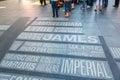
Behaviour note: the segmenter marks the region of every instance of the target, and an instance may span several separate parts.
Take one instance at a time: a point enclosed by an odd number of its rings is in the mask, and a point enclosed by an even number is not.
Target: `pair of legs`
[[[85,8],[86,2],[86,0],[83,0],[82,4],[82,8]]]
[[[74,9],[75,5],[75,0],[72,0],[71,9]]]
[[[119,0],[115,0],[115,4],[114,7],[118,7],[119,5],[120,0],[119,2]]]
[[[90,6],[91,6],[91,0],[87,0],[87,5]]]
[[[97,0],[96,3],[96,7],[95,11],[99,10],[98,9],[99,4],[100,6],[100,12],[102,9],[102,0]]]
[[[91,7],[90,6],[90,0],[83,0],[82,7],[83,8],[85,8],[86,3],[87,4],[87,8]]]
[[[42,5],[44,1],[44,5],[46,5],[46,0],[40,0],[41,5]]]
[[[58,1],[53,1],[51,2],[52,6],[53,17],[59,17],[58,14]]]

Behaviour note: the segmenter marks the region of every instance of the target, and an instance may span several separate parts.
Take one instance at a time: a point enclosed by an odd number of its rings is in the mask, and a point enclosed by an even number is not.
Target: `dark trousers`
[[[90,0],[90,6],[93,6],[93,1],[95,0]]]
[[[104,0],[104,6],[107,7],[108,5],[108,0]]]
[[[103,0],[103,4],[105,8],[106,7],[108,6],[108,0]]]
[[[115,6],[117,6],[118,8],[119,4],[119,0],[115,0]]]
[[[54,16],[58,17],[58,1],[51,1],[52,7],[53,17],[56,17]]]
[[[44,5],[46,5],[46,0],[40,0],[41,5],[42,5],[44,1]]]
[[[86,1],[88,6],[90,6],[91,0],[88,0]]]

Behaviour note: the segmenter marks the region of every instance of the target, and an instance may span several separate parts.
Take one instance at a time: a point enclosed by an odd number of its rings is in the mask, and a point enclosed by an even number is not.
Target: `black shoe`
[[[114,4],[113,7],[116,7]]]
[[[114,5],[112,6],[117,8],[119,6],[116,5]]]
[[[102,9],[98,10],[102,12]]]
[[[98,9],[93,10],[96,12],[97,10]]]
[[[104,6],[104,8],[107,8],[107,6]]]

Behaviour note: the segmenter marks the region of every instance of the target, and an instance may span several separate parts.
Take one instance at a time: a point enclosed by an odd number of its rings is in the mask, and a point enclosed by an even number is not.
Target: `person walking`
[[[96,3],[96,9],[93,11],[97,11],[99,9],[97,8],[100,7],[100,11],[102,11],[102,2],[103,4],[102,0],[97,0]],[[99,5],[100,5],[101,6],[99,6]]]
[[[58,0],[51,0],[51,4],[52,8],[53,17],[59,17],[58,12]]]
[[[119,5],[120,0],[119,2],[119,0],[115,0],[115,4],[112,6],[117,8]]]

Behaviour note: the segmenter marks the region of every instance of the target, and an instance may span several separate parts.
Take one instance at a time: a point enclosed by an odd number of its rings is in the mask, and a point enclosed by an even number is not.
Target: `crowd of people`
[[[60,6],[63,5],[64,5],[65,9],[65,16],[67,19],[70,15],[71,10],[75,8],[74,7],[75,3],[80,4],[78,3],[82,3],[81,9],[82,8],[83,9],[87,8],[91,8],[93,6],[93,2],[96,1],[96,7],[94,11],[95,11],[95,12],[99,10],[102,11],[104,6],[104,8],[107,8],[108,4],[108,0],[50,0],[50,2],[52,6],[53,17],[59,17],[59,15],[58,11]],[[114,7],[116,7],[116,9],[119,5],[119,0],[115,0],[115,2],[113,6]],[[42,5],[44,1],[44,5],[46,5],[46,1],[44,0],[40,0],[40,2]]]

